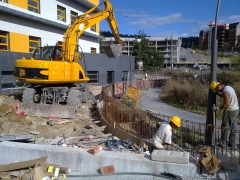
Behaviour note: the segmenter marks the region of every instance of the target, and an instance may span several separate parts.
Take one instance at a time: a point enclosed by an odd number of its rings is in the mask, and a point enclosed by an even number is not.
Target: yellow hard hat
[[[181,125],[181,119],[177,116],[172,116],[170,119],[172,123],[173,123],[178,127],[182,126]]]
[[[210,89],[214,91],[215,91],[216,88],[218,84],[221,84],[219,82],[215,81],[213,81],[210,85]]]

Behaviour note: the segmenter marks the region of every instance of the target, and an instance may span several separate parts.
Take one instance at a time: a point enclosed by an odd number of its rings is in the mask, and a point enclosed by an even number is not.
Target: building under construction
[[[172,36],[170,37],[146,37],[146,40],[147,38],[149,42],[149,46],[152,48],[154,48],[164,57],[165,61],[164,63],[168,65],[173,64],[179,63],[180,61],[180,50],[182,42],[182,39],[178,37]],[[122,49],[122,55],[131,55],[131,52],[135,43],[136,43],[136,39],[134,38],[122,38],[124,41]],[[107,37],[102,40],[105,42],[114,42],[114,38],[112,37]]]
[[[237,43],[237,36],[239,36],[240,34],[240,23],[238,22],[230,24],[218,24],[217,29],[218,48],[218,51],[229,51],[233,52],[236,47]],[[201,30],[199,34],[199,49],[203,51],[206,50],[211,50],[211,40],[213,39],[214,35],[214,31],[215,25],[211,23],[209,25],[209,29],[207,30]]]

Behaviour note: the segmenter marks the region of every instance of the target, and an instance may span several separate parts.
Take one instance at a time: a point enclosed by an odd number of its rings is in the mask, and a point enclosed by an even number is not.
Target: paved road
[[[176,108],[167,104],[158,98],[158,96],[161,90],[161,88],[151,88],[147,90],[141,90],[141,96],[139,102],[139,107],[143,110],[153,110],[157,112],[162,115],[173,116],[171,115],[176,115],[185,120],[190,120],[190,121],[206,123],[206,116],[203,116],[189,112]],[[217,120],[217,125],[221,126],[221,121]],[[237,130],[240,130],[240,126],[237,126]]]

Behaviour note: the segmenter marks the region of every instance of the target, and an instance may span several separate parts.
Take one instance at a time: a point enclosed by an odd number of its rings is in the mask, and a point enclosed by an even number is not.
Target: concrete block
[[[188,152],[169,151],[163,150],[154,150],[151,155],[151,159],[155,161],[175,163],[182,164],[187,164],[189,163],[189,159],[190,155]]]
[[[231,157],[221,156],[217,156],[218,160],[220,161],[223,168],[225,169],[237,171],[238,169],[239,164],[238,163],[238,158]]]
[[[101,173],[101,174],[105,174],[114,173],[115,171],[115,169],[113,165],[108,166],[103,167],[100,169]]]

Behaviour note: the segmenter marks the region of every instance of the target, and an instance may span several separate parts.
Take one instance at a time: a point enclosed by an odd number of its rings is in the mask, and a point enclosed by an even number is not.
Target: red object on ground
[[[114,173],[115,171],[115,169],[113,165],[109,165],[111,166],[106,166],[101,168],[100,171],[101,169],[101,174],[105,174]]]
[[[18,102],[16,102],[16,105],[14,110],[16,115],[25,115],[24,111],[18,112],[17,113],[18,109]]]
[[[90,154],[94,154],[93,155],[101,151],[102,150],[102,146],[98,145],[99,146],[95,146],[91,148],[90,149]]]

